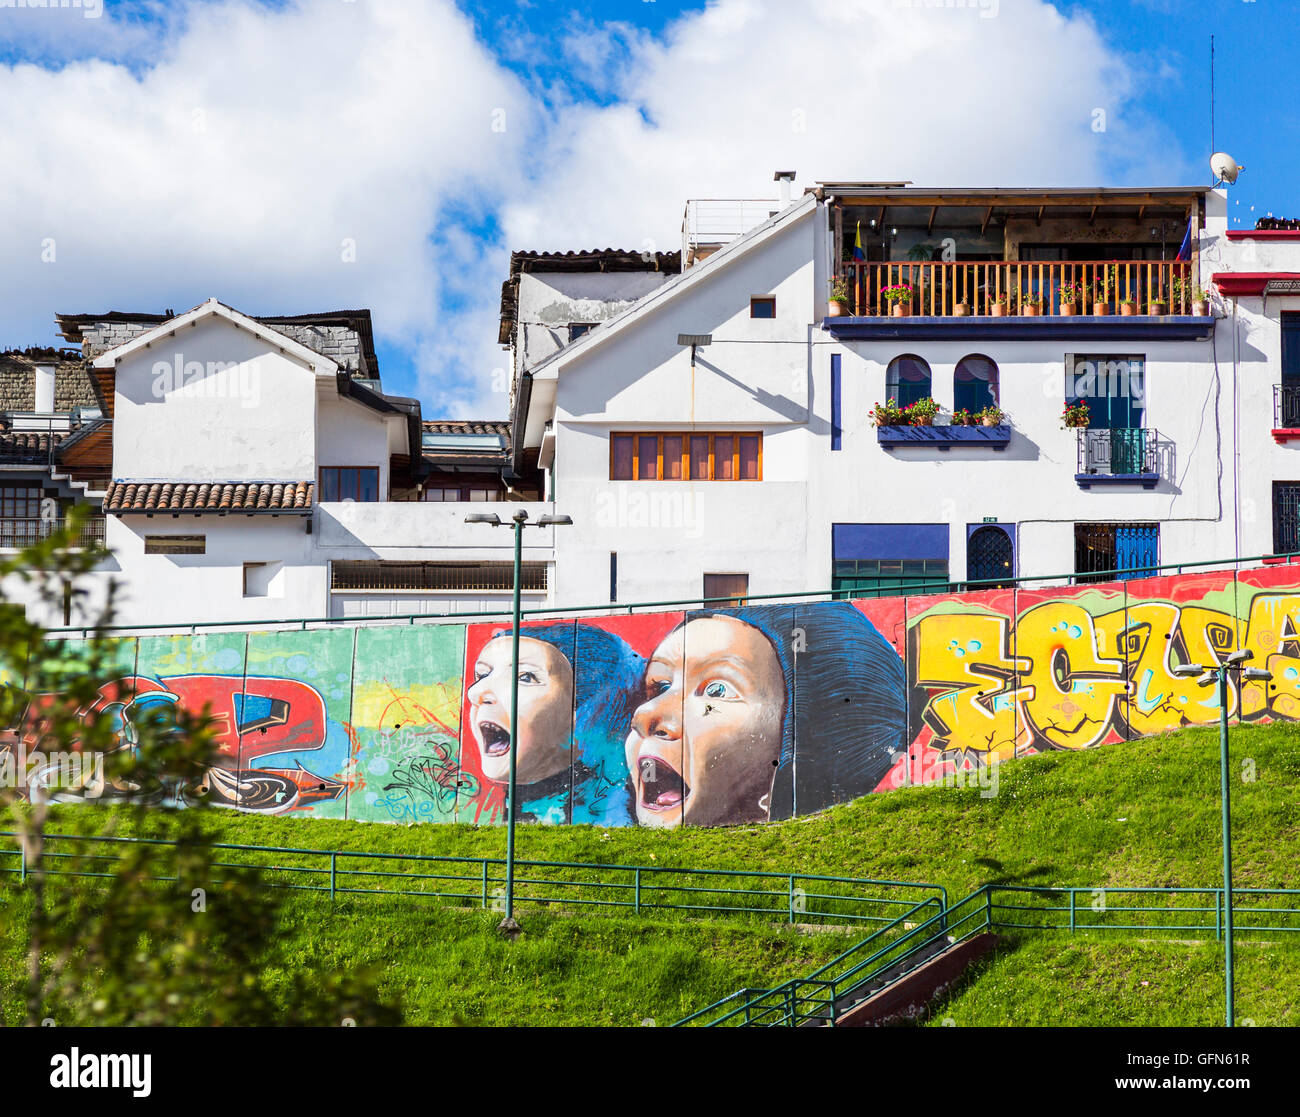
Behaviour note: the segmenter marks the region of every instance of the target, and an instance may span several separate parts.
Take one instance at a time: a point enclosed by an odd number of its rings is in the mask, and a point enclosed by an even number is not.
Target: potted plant
[[[915,293],[914,288],[909,284],[904,283],[888,286],[882,289],[881,296],[890,306],[891,316],[898,317],[910,316],[911,306]]]
[[[933,398],[927,397],[916,401],[903,410],[904,421],[907,425],[918,426],[933,426],[933,421],[939,410],[939,405]]]
[[[848,280],[844,277],[839,277],[834,280],[828,308],[829,317],[845,316],[850,314],[852,301]]]
[[[956,426],[975,426],[978,416],[965,408],[961,408],[953,412],[951,425]]]
[[[1005,413],[996,405],[988,405],[974,417],[985,427],[992,427],[1000,425],[1005,421]]]
[[[1020,303],[1021,314],[1025,316],[1040,316],[1044,306],[1044,300],[1041,295],[1033,292],[1026,292],[1021,294]]]
[[[1061,417],[1062,429],[1074,429],[1087,427],[1090,420],[1090,412],[1087,404],[1082,402],[1072,405],[1067,402],[1064,407]]]
[[[1112,291],[1118,288],[1116,268],[1112,266],[1103,271],[1092,287],[1092,312],[1094,316],[1106,316],[1110,314],[1110,304]]]
[[[1206,316],[1208,312],[1208,301],[1206,291],[1187,277],[1175,276],[1172,281],[1172,297],[1175,308],[1180,311],[1186,306],[1191,314],[1198,316]]]
[[[895,400],[891,399],[883,403],[877,402],[868,415],[874,426],[879,427],[900,426],[905,424],[904,413]]]
[[[1137,310],[1137,303],[1135,298],[1130,294],[1120,301],[1120,312],[1121,316],[1132,316],[1136,314]]]
[[[968,316],[970,312],[970,304],[968,298],[963,299],[954,303],[953,310],[953,315],[959,317],[964,316]]]
[[[1061,282],[1058,292],[1058,303],[1059,313],[1064,316],[1072,316],[1076,314],[1082,291],[1082,285],[1074,282]]]
[[[1011,297],[1010,293],[1003,291],[990,296],[990,308],[992,316],[998,317],[1007,315]]]
[[[1149,300],[1149,304],[1148,311],[1150,315],[1157,316],[1164,316],[1168,311],[1168,301],[1162,296],[1158,295]]]

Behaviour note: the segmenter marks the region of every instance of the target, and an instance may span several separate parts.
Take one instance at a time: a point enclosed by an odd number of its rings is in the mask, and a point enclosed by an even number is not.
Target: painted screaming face
[[[709,825],[766,820],[775,767],[780,754],[786,688],[776,652],[761,631],[732,617],[713,616],[693,619],[664,638],[646,667],[646,697],[635,713],[625,747],[638,822],[648,826]]]
[[[567,769],[570,762],[570,742],[573,702],[573,672],[567,658],[549,642],[521,636],[519,643],[517,773],[518,784],[534,783]],[[508,782],[509,764],[511,673],[512,652],[510,634],[491,639],[480,653],[474,667],[475,680],[467,692],[470,705],[470,724],[479,752],[484,777],[498,783]]]

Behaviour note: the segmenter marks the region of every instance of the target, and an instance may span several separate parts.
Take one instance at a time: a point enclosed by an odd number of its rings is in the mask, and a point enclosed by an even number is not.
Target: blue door
[[[1121,572],[1117,576],[1121,581],[1155,574],[1158,563],[1158,524],[1139,524],[1135,525],[1117,525],[1115,531],[1115,568]]]

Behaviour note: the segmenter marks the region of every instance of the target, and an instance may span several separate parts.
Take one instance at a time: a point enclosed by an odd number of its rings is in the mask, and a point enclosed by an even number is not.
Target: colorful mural
[[[579,618],[525,624],[520,637],[517,751],[520,818],[532,822],[667,827],[753,823],[807,814],[870,792],[989,770],[1004,758],[1084,748],[1219,720],[1218,691],[1173,673],[1179,664],[1215,662],[1243,646],[1274,679],[1232,688],[1229,714],[1245,721],[1300,718],[1300,569],[1275,567],[1073,587]],[[429,624],[147,637],[119,641],[119,676],[106,682],[86,716],[105,710],[115,719],[121,748],[132,748],[134,717],[163,704],[210,713],[216,729],[219,758],[202,785],[212,801],[235,810],[377,821],[500,823],[506,814],[510,736],[511,636],[509,625]],[[22,723],[0,740],[0,766],[38,738],[43,698],[37,698]],[[186,789],[161,789],[157,801],[183,802]],[[57,798],[78,798],[77,787],[52,790]],[[109,786],[104,795],[139,791]]]

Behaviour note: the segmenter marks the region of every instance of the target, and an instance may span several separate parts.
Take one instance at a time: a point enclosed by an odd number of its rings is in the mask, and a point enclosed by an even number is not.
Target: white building
[[[118,622],[150,625],[497,610],[509,602],[512,532],[464,522],[471,512],[567,513],[575,525],[525,531],[524,584],[527,603],[567,606],[834,591],[858,595],[1031,576],[1085,577],[1112,570],[1300,551],[1300,229],[1227,230],[1224,189],[937,190],[895,183],[820,183],[792,199],[744,205],[728,230],[688,209],[683,253],[515,252],[503,291],[500,342],[511,350],[510,424],[424,421],[419,402],[383,394],[366,311],[255,319],[212,300],[181,315],[60,315],[60,330],[83,354],[21,359],[34,388],[9,391],[0,455],[5,521],[30,525],[0,538],[10,547],[71,502],[101,507],[113,560],[102,573],[122,580]],[[872,408],[889,399],[938,401],[933,425],[873,425]],[[1089,404],[1088,429],[1063,429],[1062,408],[1072,400]],[[1005,413],[984,426],[954,423],[955,413],[993,407]],[[1065,315],[1058,296],[1073,282],[1094,287]],[[1208,314],[1192,306],[1195,285],[1210,289]],[[1041,314],[1021,312],[1031,295],[1047,297]],[[885,289],[892,291],[908,315],[889,314]],[[830,298],[838,278],[844,311]]]
[[[1300,282],[1300,231],[1227,233],[1225,191],[1199,187],[1140,190],[933,190],[897,184],[823,183],[612,319],[525,370],[532,389],[515,400],[516,454],[539,447],[558,509],[576,522],[557,539],[555,597],[563,603],[592,603],[594,588],[609,580],[611,602],[832,590],[868,595],[908,587],[1027,576],[1071,575],[1300,550],[1300,467],[1286,429],[1300,426],[1300,400],[1285,414],[1273,404],[1300,389]],[[873,406],[907,394],[935,399],[942,409],[933,426],[873,426]],[[1057,299],[1064,283],[1104,284],[1108,314],[1080,304],[1064,316]],[[948,425],[954,411],[993,404],[1006,414],[994,427]],[[888,314],[880,291],[906,282],[917,288],[907,318]],[[1091,430],[1062,429],[1062,407],[1079,398],[1089,404]],[[836,276],[847,280],[849,311],[833,317],[829,299]],[[1017,313],[1018,294],[1048,296],[1040,315]],[[1192,306],[1195,285],[1215,288],[1207,316]],[[1120,299],[1132,297],[1135,313],[1121,313]],[[995,298],[1002,293],[1009,311],[998,317]],[[860,234],[863,260],[848,259]]]

